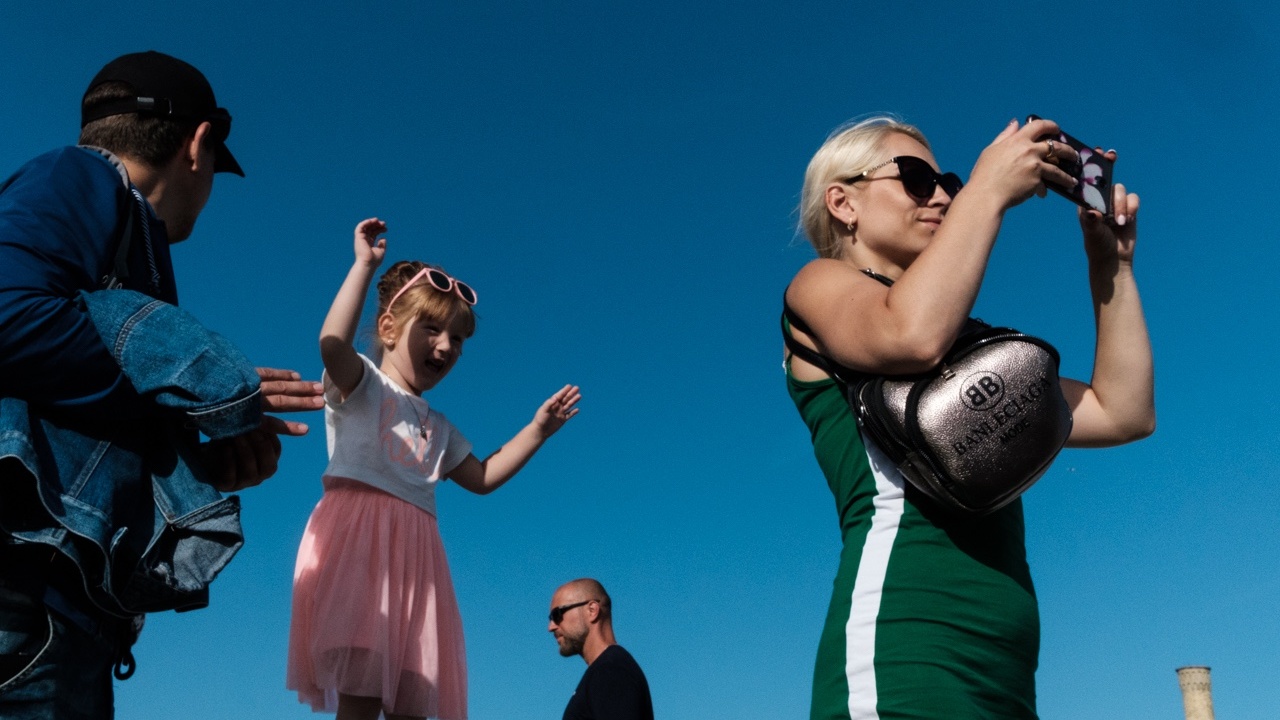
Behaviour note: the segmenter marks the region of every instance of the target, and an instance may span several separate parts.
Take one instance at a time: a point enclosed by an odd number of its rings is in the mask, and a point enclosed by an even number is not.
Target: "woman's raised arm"
[[[1127,192],[1123,185],[1115,184],[1114,189],[1115,224],[1109,223],[1094,211],[1080,210],[1080,218],[1089,264],[1089,277],[1097,329],[1097,337],[1093,372],[1089,384],[1064,379],[1062,385],[1073,412],[1074,424],[1069,444],[1080,447],[1117,445],[1146,437],[1155,430],[1153,355],[1133,270],[1133,260],[1137,234],[1138,196]]]

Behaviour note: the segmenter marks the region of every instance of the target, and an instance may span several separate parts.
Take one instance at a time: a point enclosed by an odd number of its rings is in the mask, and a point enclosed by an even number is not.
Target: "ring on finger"
[[[1046,140],[1047,148],[1046,153],[1044,157],[1044,161],[1052,163],[1055,159],[1054,148],[1054,142],[1051,140]]]

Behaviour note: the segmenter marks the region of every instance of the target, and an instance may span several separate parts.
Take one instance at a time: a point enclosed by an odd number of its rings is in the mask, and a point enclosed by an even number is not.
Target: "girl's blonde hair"
[[[806,169],[799,208],[801,228],[819,255],[824,258],[840,258],[842,246],[835,222],[826,206],[826,190],[833,183],[855,177],[871,168],[878,160],[885,138],[891,133],[901,133],[916,140],[929,149],[928,141],[919,129],[904,122],[897,116],[886,114],[871,116],[845,124],[835,129],[816,152]]]
[[[394,320],[394,332],[397,338],[409,323],[419,318],[425,318],[444,324],[456,315],[462,317],[464,321],[462,330],[465,338],[472,337],[476,327],[476,320],[472,307],[454,292],[442,292],[425,279],[421,279],[397,297],[397,293],[428,264],[418,261],[401,261],[392,265],[382,276],[377,284],[378,302],[377,318],[381,318],[384,313],[390,312]],[[374,355],[380,358],[385,348],[382,337],[374,328]],[[445,272],[440,266],[430,265],[429,267]],[[394,297],[394,307],[387,307]]]

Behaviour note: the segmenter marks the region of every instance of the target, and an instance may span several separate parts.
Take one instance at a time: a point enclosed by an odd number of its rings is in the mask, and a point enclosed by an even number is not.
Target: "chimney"
[[[1203,666],[1189,666],[1176,669],[1182,694],[1186,720],[1214,720],[1211,692],[1210,668]]]

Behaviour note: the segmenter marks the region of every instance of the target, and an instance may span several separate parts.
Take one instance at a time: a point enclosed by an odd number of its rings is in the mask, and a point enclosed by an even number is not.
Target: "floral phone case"
[[[1090,146],[1064,132],[1054,135],[1043,136],[1040,140],[1052,140],[1068,145],[1077,151],[1081,160],[1077,163],[1059,162],[1060,167],[1079,181],[1075,188],[1068,188],[1052,183],[1046,183],[1047,188],[1086,208],[1096,210],[1109,218],[1113,217],[1112,198],[1112,177],[1114,161],[1104,155],[1098,153]],[[1041,119],[1037,116],[1030,115],[1027,121]]]

